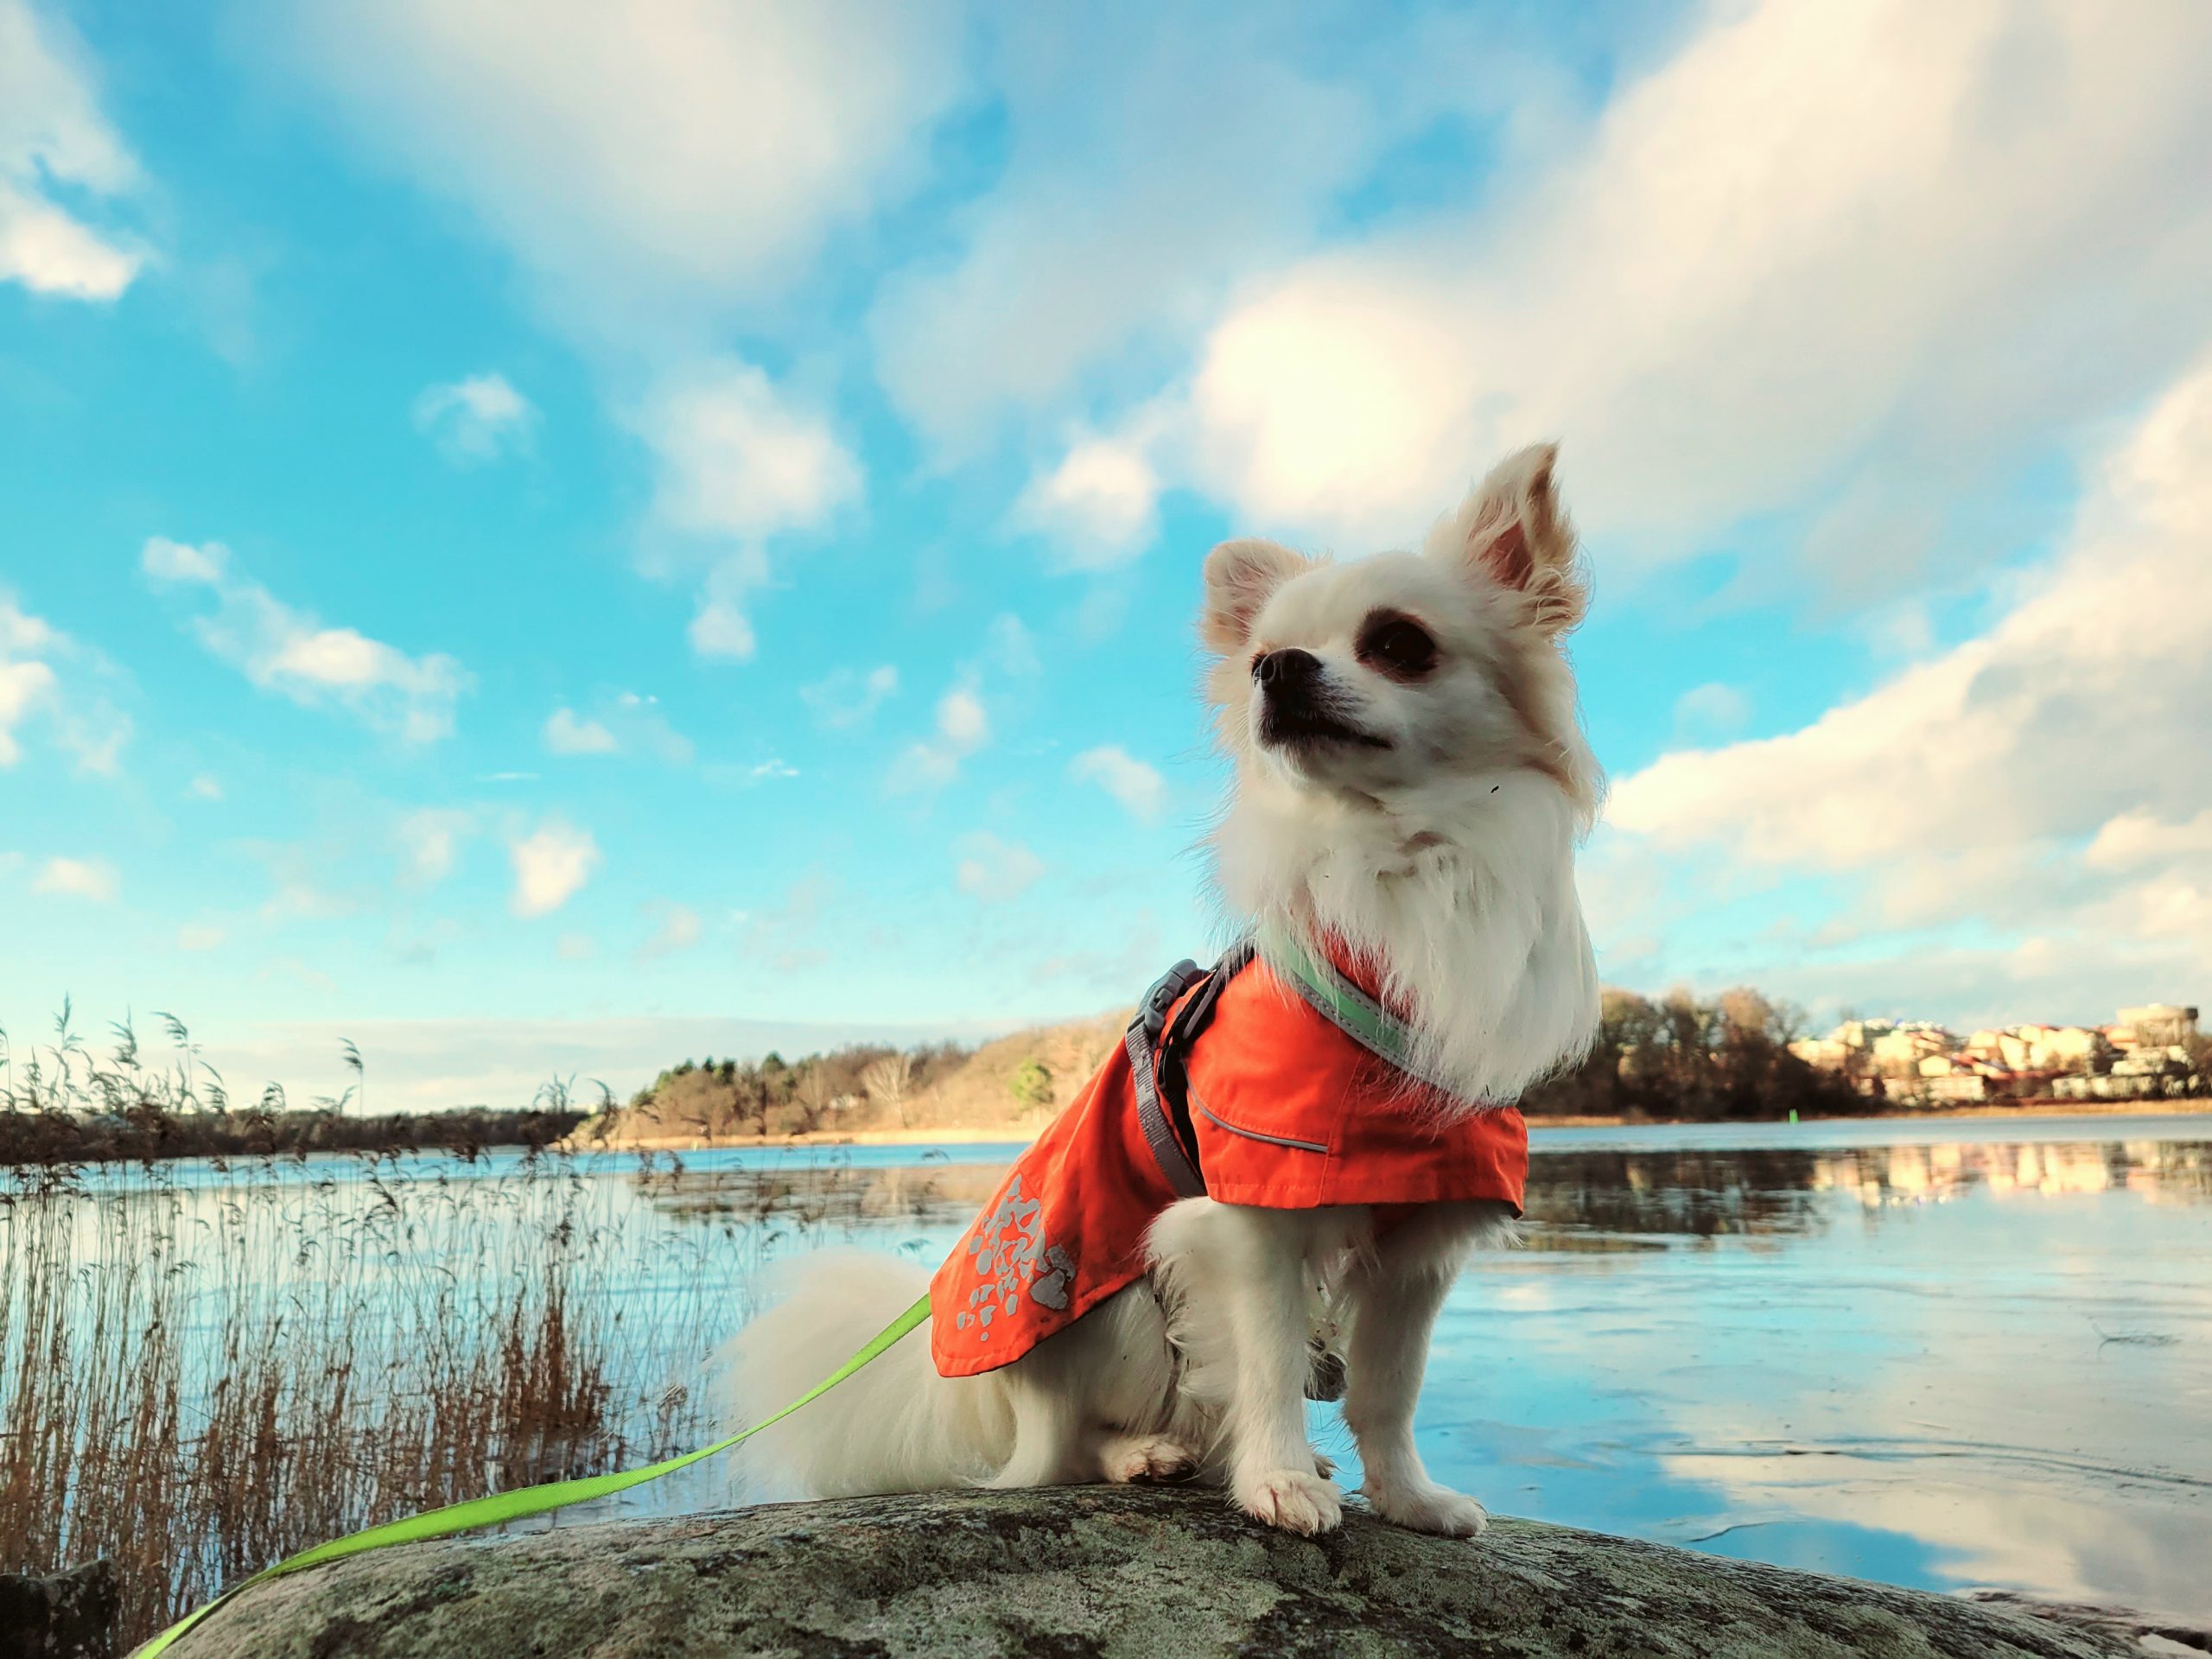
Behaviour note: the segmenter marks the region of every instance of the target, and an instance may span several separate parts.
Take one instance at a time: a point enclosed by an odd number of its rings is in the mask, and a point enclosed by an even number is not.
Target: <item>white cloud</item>
[[[994,619],[988,635],[987,648],[980,664],[1018,679],[1034,678],[1043,668],[1032,633],[1018,616],[1004,612]]]
[[[360,893],[348,883],[345,891],[334,890],[340,881],[338,860],[334,848],[300,842],[252,841],[242,844],[245,850],[265,865],[272,890],[260,908],[261,918],[274,923],[327,920],[353,914],[360,906]]]
[[[83,300],[113,300],[128,287],[141,264],[140,256],[117,248],[41,199],[26,194],[0,179],[0,280],[14,280],[34,290]]]
[[[887,791],[893,794],[919,792],[942,788],[957,776],[962,761],[983,746],[989,737],[989,715],[974,684],[963,682],[947,691],[936,706],[936,738],[911,745],[896,759],[886,780]]]
[[[1750,719],[1751,707],[1748,698],[1739,688],[1717,682],[1700,684],[1680,695],[1673,709],[1677,735],[1697,736],[1726,736],[1740,729]]]
[[[194,617],[193,629],[207,650],[243,671],[253,684],[308,708],[340,707],[372,728],[412,743],[433,741],[453,733],[455,702],[474,681],[456,660],[439,652],[415,658],[349,627],[326,627],[311,614],[280,602],[265,587],[234,571],[227,549],[213,543],[195,547],[155,537],[146,542],[141,561],[146,574],[161,585],[181,589],[205,588],[217,603],[214,611]]]
[[[1158,821],[1167,804],[1165,780],[1155,768],[1135,759],[1119,746],[1103,746],[1087,750],[1071,761],[1067,771],[1071,780],[1096,782],[1140,821],[1149,823]]]
[[[565,707],[557,709],[546,720],[542,738],[548,751],[564,755],[615,753],[620,747],[613,734],[597,721],[580,720],[574,711]]]
[[[1211,331],[1190,391],[1198,476],[1251,521],[1376,542],[1406,536],[1496,454],[1540,435],[1563,436],[1585,524],[1656,556],[1742,516],[1838,493],[1858,530],[1844,543],[1814,537],[1848,581],[1872,586],[1917,555],[1889,534],[1904,502],[2038,454],[2051,431],[2126,407],[2212,330],[2212,175],[2202,164],[2212,136],[2212,10],[2182,0],[2135,10],[2123,29],[2094,0],[2021,9],[1986,0],[1931,9],[1904,0],[1840,6],[1765,1],[1719,9],[1668,64],[1625,85],[1586,138],[1520,191],[1476,213],[1446,213],[1295,264],[1251,287]]]
[[[59,644],[61,636],[41,619],[22,611],[12,595],[0,595],[0,652],[41,652]]]
[[[65,692],[60,664],[71,664],[73,676],[115,674],[112,664],[41,619],[23,611],[7,591],[0,589],[0,768],[15,765],[23,752],[16,733],[37,715],[57,746],[73,755],[79,774],[110,778],[118,776],[121,750],[131,734],[131,721],[96,690],[87,690],[80,682]]]
[[[1354,29],[1316,25],[1310,10],[1291,7],[1102,9],[1000,10],[986,38],[1004,160],[988,175],[988,188],[945,218],[943,255],[932,251],[882,283],[868,324],[880,378],[894,404],[943,455],[981,447],[998,430],[1035,430],[1037,416],[1122,405],[1179,364],[1246,285],[1330,238],[1348,215],[1395,223],[1419,203],[1463,203],[1485,185],[1481,168],[1425,159],[1461,138],[1517,165],[1523,156],[1556,154],[1562,109],[1578,99],[1586,64],[1559,67],[1554,20],[1540,8],[1524,22],[1510,9],[1368,8]]]
[[[822,418],[788,405],[762,371],[747,364],[721,359],[664,385],[642,411],[639,423],[661,463],[654,509],[663,522],[683,532],[752,542],[789,530],[818,528],[860,489],[860,467]]]
[[[745,590],[754,584],[726,577],[717,585],[725,591],[717,594],[710,589],[686,629],[686,637],[695,652],[703,658],[748,661],[757,649],[757,635],[741,601]]]
[[[660,913],[660,924],[655,933],[640,946],[636,955],[639,961],[650,961],[688,950],[696,945],[703,936],[703,923],[696,912],[682,905],[663,902],[654,906]]]
[[[807,270],[825,234],[863,216],[917,175],[927,152],[917,139],[958,89],[962,28],[944,6],[861,0],[766,0],[736,8],[664,2],[610,8],[590,0],[552,0],[520,9],[491,0],[343,0],[314,8],[271,7],[270,35],[292,48],[284,77],[334,91],[334,106],[369,146],[395,158],[426,188],[459,201],[518,257],[559,318],[591,339],[637,342],[696,336],[713,317],[780,289]]]
[[[1008,154],[988,193],[951,222],[957,250],[949,260],[920,262],[886,284],[868,325],[881,379],[900,411],[942,447],[971,445],[1007,416],[1055,406],[1092,377],[1110,380],[1128,361],[1179,346],[1216,312],[1239,276],[1299,251],[1313,239],[1339,194],[1355,184],[1394,125],[1432,112],[1401,63],[1390,92],[1342,85],[1342,58],[1317,71],[1302,66],[1296,22],[1260,10],[1106,9],[1001,14],[993,34],[992,82],[1001,99]],[[1401,47],[1405,38],[1386,22],[1374,29]]]
[[[221,801],[224,798],[224,791],[219,780],[211,774],[203,773],[196,775],[191,781],[187,791],[192,799],[211,802]]]
[[[475,819],[471,813],[460,810],[429,808],[410,812],[401,818],[395,830],[403,852],[403,878],[411,885],[428,887],[442,880],[454,868],[462,843],[475,831]]]
[[[671,765],[687,765],[695,754],[693,743],[674,729],[659,710],[657,696],[625,690],[616,693],[601,716],[613,727],[626,750],[648,753]]]
[[[59,856],[48,859],[33,882],[33,891],[38,893],[72,896],[102,904],[113,902],[120,894],[119,877],[112,866],[102,859],[84,860]]]
[[[809,868],[793,880],[777,906],[757,912],[736,912],[732,919],[742,927],[753,953],[765,957],[779,973],[796,972],[827,962],[830,953],[822,947],[824,914],[838,891],[837,879],[818,866]]]
[[[800,688],[800,696],[822,725],[835,729],[860,726],[870,720],[878,708],[899,689],[899,675],[896,667],[887,663],[862,674],[849,667],[837,669],[823,680]]]
[[[561,755],[629,753],[646,753],[673,765],[687,764],[694,756],[693,744],[673,728],[659,711],[658,697],[624,690],[602,698],[593,717],[582,717],[568,707],[557,709],[543,728],[543,738],[548,751]]]
[[[202,547],[178,543],[156,536],[149,539],[142,550],[142,566],[147,575],[159,582],[201,584],[218,588],[228,579],[229,549],[214,542]]]
[[[1670,753],[1617,785],[1608,817],[1615,830],[1655,853],[1841,884],[1858,957],[1904,945],[1874,930],[1971,928],[1989,943],[1948,955],[1945,971],[2030,981],[2081,1004],[2114,980],[2212,976],[2212,745],[2205,741],[2212,702],[2212,586],[2203,579],[2212,549],[2212,356],[2170,391],[2101,468],[2061,555],[2013,586],[2012,601],[1987,631],[1894,677],[1796,732],[1715,749]],[[1776,970],[1800,982],[1819,968],[1783,963]]]
[[[36,708],[50,701],[58,680],[53,667],[37,654],[52,650],[60,637],[44,621],[21,610],[11,598],[0,592],[0,767],[15,765],[22,753],[14,732]]]
[[[206,925],[188,925],[180,928],[176,937],[176,945],[179,950],[189,952],[202,952],[219,948],[226,939],[222,928]]]
[[[819,530],[861,493],[861,468],[823,418],[787,404],[760,369],[740,362],[717,359],[664,381],[637,412],[633,423],[656,454],[657,479],[652,515],[661,539],[648,564],[663,567],[705,560],[709,573],[689,637],[698,655],[745,660],[753,656],[757,639],[746,607],[751,594],[771,581],[766,543],[774,536]]]
[[[1156,505],[1162,482],[1147,454],[1148,437],[1140,432],[1115,436],[1088,436],[1073,443],[1053,469],[1033,479],[1014,506],[1014,524],[1051,537],[1054,563],[1063,569],[1079,570],[1110,569],[1137,556],[1159,531]]]
[[[981,689],[988,677],[1018,681],[1033,680],[1042,670],[1034,639],[1018,615],[1002,612],[989,624],[982,649],[962,664],[953,683],[934,706],[935,736],[907,746],[895,760],[885,780],[887,794],[930,792],[945,786],[957,777],[963,762],[990,741],[992,721]]]
[[[938,706],[938,722],[940,734],[948,747],[958,753],[969,753],[983,742],[988,735],[988,718],[979,696],[970,689],[957,687],[945,695]]]
[[[713,354],[719,340],[761,331],[764,310],[812,271],[826,238],[868,217],[928,175],[931,127],[964,93],[968,28],[950,0],[752,0],[739,8],[662,0],[612,10],[588,0],[553,0],[520,10],[496,0],[340,0],[306,11],[263,0],[273,67],[429,188],[455,200],[519,261],[551,317],[584,346],[657,458],[658,489],[640,562],[650,575],[705,579],[687,638],[700,657],[747,661],[758,646],[752,598],[772,576],[765,545],[772,537],[817,529],[861,491],[861,470],[822,417],[791,405],[756,366]]]
[[[519,918],[537,918],[558,910],[585,885],[602,858],[593,836],[556,819],[548,819],[528,836],[511,842],[510,854],[517,881],[510,906]]]
[[[417,429],[431,438],[446,459],[463,466],[493,461],[505,454],[528,451],[539,418],[536,407],[499,373],[488,372],[428,387],[416,397],[412,414]]]
[[[75,758],[77,770],[82,774],[112,779],[120,775],[120,754],[133,729],[128,718],[103,703],[95,705],[87,714],[66,715],[57,732],[61,743]]]
[[[143,263],[143,255],[126,242],[88,226],[55,199],[58,185],[73,198],[120,196],[139,184],[138,166],[118,135],[100,111],[88,56],[65,20],[27,0],[0,0],[0,282],[15,281],[36,292],[90,301],[113,301],[127,289]]]
[[[687,638],[700,657],[747,661],[758,647],[751,600],[772,577],[766,544],[774,537],[817,530],[861,492],[861,470],[826,421],[792,404],[758,367],[714,353],[714,342],[760,329],[762,309],[812,270],[826,236],[858,222],[925,177],[932,156],[925,134],[964,89],[965,24],[942,0],[758,0],[737,8],[664,0],[612,10],[586,0],[555,0],[519,11],[499,0],[339,0],[308,10],[266,4],[276,66],[428,188],[455,199],[518,257],[553,318],[586,346],[655,456],[658,483],[640,562],[650,575],[705,578]]]
[[[986,903],[1007,902],[1028,890],[1045,872],[1046,866],[1026,846],[981,832],[963,836],[956,849],[958,854],[955,879],[960,890]]]
[[[315,992],[327,998],[336,993],[336,983],[330,976],[311,963],[297,957],[288,957],[273,960],[257,970],[254,976],[258,981],[288,987],[297,987]]]
[[[2101,828],[2085,852],[2086,862],[2096,869],[2126,871],[2191,858],[2204,859],[2212,868],[2212,806],[2185,821],[2168,823],[2145,810],[2132,810],[2109,819]]]
[[[894,795],[923,793],[943,788],[958,776],[960,757],[944,746],[918,741],[905,749],[894,761],[886,777],[885,792]]]

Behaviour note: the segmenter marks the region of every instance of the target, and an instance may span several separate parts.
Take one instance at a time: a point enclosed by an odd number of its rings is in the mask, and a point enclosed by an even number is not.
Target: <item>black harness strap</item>
[[[1139,1127],[1166,1181],[1179,1198],[1204,1196],[1203,1179],[1178,1137],[1159,1093],[1159,1050],[1171,1007],[1181,995],[1205,975],[1187,958],[1169,969],[1147,990],[1125,1035],[1125,1046],[1131,1068]]]

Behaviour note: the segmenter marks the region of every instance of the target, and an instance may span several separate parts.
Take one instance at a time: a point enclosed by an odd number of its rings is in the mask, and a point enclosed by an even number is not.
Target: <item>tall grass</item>
[[[289,1153],[378,1151],[435,1147],[464,1152],[494,1146],[546,1147],[565,1137],[591,1115],[575,1105],[568,1084],[557,1079],[543,1088],[527,1109],[503,1110],[478,1106],[434,1112],[367,1115],[359,1109],[365,1097],[365,1063],[352,1041],[342,1044],[340,1057],[358,1079],[338,1097],[318,1097],[308,1109],[294,1109],[281,1086],[272,1084],[243,1103],[234,1101],[224,1079],[175,1015],[156,1014],[172,1046],[167,1056],[149,1057],[128,1019],[112,1025],[113,1051],[103,1059],[75,1032],[66,1001],[49,1042],[19,1049],[0,1027],[0,1164],[56,1164],[185,1157],[252,1157]],[[613,1105],[603,1084],[598,1086],[600,1109]]]
[[[491,1491],[652,1459],[696,1443],[706,1415],[690,1387],[706,1346],[742,1317],[725,1299],[772,1234],[747,1212],[672,1228],[637,1189],[675,1186],[680,1167],[608,1175],[556,1151],[513,1155],[372,1152],[124,1165],[49,1161],[0,1167],[0,1570],[47,1571],[103,1555],[115,1560],[124,1591],[123,1637],[135,1641],[243,1575],[308,1545],[421,1510]],[[121,1039],[111,1058],[49,1049],[35,1069],[39,1112],[120,1111],[152,1123],[175,1112],[178,1098]]]

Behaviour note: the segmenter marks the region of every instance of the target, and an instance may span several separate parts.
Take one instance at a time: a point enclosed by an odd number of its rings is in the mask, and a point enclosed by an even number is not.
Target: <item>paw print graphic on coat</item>
[[[1056,1311],[1064,1310],[1068,1306],[1070,1287],[1075,1273],[1075,1262],[1061,1247],[1055,1245],[1045,1249],[1040,1265],[1044,1270],[1039,1273],[1030,1287],[1030,1294],[1036,1302]]]
[[[981,1281],[969,1292],[966,1306],[955,1313],[955,1328],[978,1327],[979,1340],[988,1340],[994,1319],[1014,1317],[1024,1290],[1044,1306],[1058,1310],[1066,1307],[1077,1263],[1065,1249],[1048,1243],[1044,1235],[1039,1200],[1024,1194],[1019,1176],[1008,1184],[1001,1203],[980,1218],[967,1249]]]

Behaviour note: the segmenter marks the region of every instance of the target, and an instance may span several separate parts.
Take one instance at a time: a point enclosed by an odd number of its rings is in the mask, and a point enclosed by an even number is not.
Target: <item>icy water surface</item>
[[[1948,1590],[1986,1587],[2119,1605],[2177,1620],[2212,1619],[2212,1117],[2149,1116],[1537,1130],[1524,1250],[1481,1257],[1455,1290],[1438,1330],[1418,1421],[1433,1471],[1503,1511],[1820,1570]],[[933,1262],[953,1243],[1019,1147],[952,1147],[696,1153],[640,1179],[639,1158],[595,1154],[579,1165],[613,1249],[600,1285],[658,1335],[645,1362],[678,1379],[743,1316],[746,1275],[766,1258],[857,1240]],[[409,1179],[500,1182],[518,1173],[511,1154],[465,1163],[431,1157],[402,1162]],[[721,1494],[695,1471],[645,1492],[654,1507],[709,1503]],[[327,1184],[338,1209],[358,1165],[317,1159],[280,1179]],[[1316,1408],[1314,1435],[1357,1482],[1357,1463],[1333,1408]],[[173,1166],[174,1176],[225,1203],[230,1176]]]
[[[1432,1471],[1500,1510],[1815,1569],[1948,1590],[1986,1587],[2113,1603],[2200,1622],[2212,1612],[2212,1119],[2164,1116],[1537,1130],[1525,1250],[1482,1258],[1461,1281],[1440,1323],[1418,1423]],[[932,1260],[951,1242],[1014,1148],[961,1147],[928,1154],[870,1147],[889,1215],[859,1224],[863,1236]],[[694,1160],[685,1185],[705,1209],[748,1192],[763,1155],[715,1154]],[[1334,1408],[1316,1408],[1316,1440],[1357,1471]]]
[[[1420,1428],[1425,1453],[1439,1473],[1504,1510],[1784,1564],[1937,1588],[1997,1587],[2204,1619],[2212,1598],[2212,1122],[2107,1119],[1643,1134],[1561,1131],[1542,1135],[1532,1173],[1530,1249],[1484,1262],[1461,1282],[1439,1332]]]

